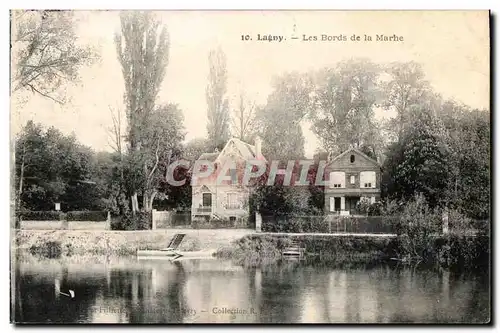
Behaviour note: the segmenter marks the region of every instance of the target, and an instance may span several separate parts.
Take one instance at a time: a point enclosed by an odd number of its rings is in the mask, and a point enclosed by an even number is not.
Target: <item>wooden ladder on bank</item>
[[[305,254],[305,247],[301,247],[300,243],[297,241],[292,241],[291,245],[283,250],[282,255],[288,257],[296,257],[303,258]]]

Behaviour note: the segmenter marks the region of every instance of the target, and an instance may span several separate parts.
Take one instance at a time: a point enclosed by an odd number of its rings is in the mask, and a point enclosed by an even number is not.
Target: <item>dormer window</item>
[[[350,162],[353,163],[355,162],[355,155],[351,155],[350,158]]]

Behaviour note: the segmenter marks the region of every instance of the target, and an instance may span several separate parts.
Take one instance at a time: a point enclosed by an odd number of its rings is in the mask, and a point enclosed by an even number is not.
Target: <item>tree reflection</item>
[[[94,303],[99,288],[100,280],[98,277],[91,279],[68,279],[68,269],[63,267],[59,273],[53,274],[45,274],[45,272],[25,272],[21,274],[19,268],[16,268],[15,280],[15,322],[22,323],[74,323],[83,322],[90,317],[91,308]],[[75,291],[75,299],[61,294],[56,288],[57,283],[60,287],[60,291],[67,293],[69,289]]]

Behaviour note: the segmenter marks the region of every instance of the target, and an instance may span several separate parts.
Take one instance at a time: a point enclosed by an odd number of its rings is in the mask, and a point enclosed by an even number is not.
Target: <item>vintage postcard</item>
[[[491,198],[490,13],[486,11],[170,11],[11,10],[11,322],[15,324],[119,323],[124,324],[230,323],[265,324],[487,324],[491,322],[490,249]]]

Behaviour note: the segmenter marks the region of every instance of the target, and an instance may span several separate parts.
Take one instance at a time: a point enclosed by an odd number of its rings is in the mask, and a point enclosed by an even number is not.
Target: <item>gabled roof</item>
[[[247,158],[251,159],[255,158],[255,146],[251,145],[236,138],[234,138],[229,141],[235,142],[234,143],[244,157],[249,157]]]
[[[231,138],[224,147],[221,152],[209,153],[203,153],[197,160],[207,160],[211,162],[217,161],[224,153],[231,144],[234,144],[243,159],[248,160],[256,159],[256,151],[255,146],[251,145],[236,138]],[[262,158],[265,162],[265,158],[261,155],[261,160]]]
[[[211,162],[215,161],[219,155],[219,153],[215,152],[217,153],[205,153],[201,154],[198,160],[207,160]]]
[[[335,161],[348,154],[354,152],[371,162],[378,166],[379,167],[381,167],[381,164],[377,161],[367,155],[359,150],[359,149],[353,147],[348,149],[347,150],[333,158],[331,161],[329,161],[328,165],[330,165],[335,162]]]

